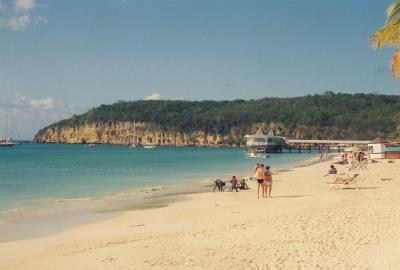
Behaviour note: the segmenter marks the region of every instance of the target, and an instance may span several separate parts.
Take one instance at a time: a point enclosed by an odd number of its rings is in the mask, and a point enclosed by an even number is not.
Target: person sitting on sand
[[[336,175],[337,173],[337,169],[333,166],[335,165],[330,165],[330,168],[327,174],[323,176],[325,177],[329,175]]]
[[[235,188],[236,192],[238,192],[238,182],[236,176],[233,176],[231,180],[230,181],[232,185],[232,193]]]
[[[240,190],[248,190],[249,188],[246,182],[245,183],[245,179],[243,178],[238,185]]]
[[[262,164],[257,168],[256,172],[257,186],[257,190],[258,198],[260,198],[259,194],[260,192],[260,186],[262,190],[262,194],[264,198],[264,179],[265,175],[264,164]]]
[[[220,192],[224,192],[224,191],[223,187],[225,186],[225,182],[224,182],[220,179],[216,179],[214,182],[214,187],[213,191],[214,193],[217,187],[219,191]]]
[[[271,197],[272,183],[272,172],[270,170],[270,166],[266,166],[265,168],[264,177],[264,182],[265,188],[264,186],[265,197],[267,198]]]

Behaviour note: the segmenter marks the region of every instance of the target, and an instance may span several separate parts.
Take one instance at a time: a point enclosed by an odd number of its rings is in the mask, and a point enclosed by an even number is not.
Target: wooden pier
[[[331,152],[333,147],[339,153],[347,147],[351,147],[353,146],[362,148],[366,148],[370,141],[352,140],[311,140],[289,139],[285,139],[286,147],[290,153],[295,151],[301,153],[302,150],[305,150],[311,152],[311,150],[317,150],[322,151]]]
[[[327,152],[331,152],[334,148],[338,153],[348,147],[353,147],[366,148],[371,141],[353,140],[327,140],[315,139],[311,140],[295,139],[290,139],[280,136],[276,136],[272,130],[266,135],[261,127],[254,135],[245,135],[246,143],[246,147],[251,150],[256,151],[262,151],[268,153],[282,153],[283,149],[287,149],[290,153],[293,151],[301,153],[303,149],[304,150],[308,150],[310,152],[313,150],[317,150]]]

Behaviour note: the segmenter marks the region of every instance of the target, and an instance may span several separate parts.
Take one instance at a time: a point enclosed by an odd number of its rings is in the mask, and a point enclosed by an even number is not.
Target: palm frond
[[[392,70],[393,76],[395,79],[399,79],[400,77],[400,49],[398,49],[394,55],[392,61]]]
[[[396,0],[390,5],[389,6],[387,10],[387,17],[386,26],[398,23],[400,19],[400,0]]]
[[[385,46],[398,46],[400,43],[400,22],[397,23],[389,26],[386,26],[382,28],[370,36],[369,39],[371,43],[371,47],[375,49],[380,49]]]
[[[377,31],[369,37],[371,43],[371,47],[377,50],[385,46],[391,46],[400,47],[400,0],[396,0],[387,8],[386,17],[386,22],[383,28]],[[392,74],[395,79],[400,79],[400,49],[397,50],[393,57],[392,62]]]

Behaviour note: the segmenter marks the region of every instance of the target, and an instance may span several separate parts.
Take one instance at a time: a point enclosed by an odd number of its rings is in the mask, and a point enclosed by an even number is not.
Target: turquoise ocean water
[[[124,191],[128,189],[138,189],[142,188],[189,185],[199,185],[207,180],[218,178],[227,178],[233,175],[241,176],[250,175],[256,162],[262,162],[272,166],[272,170],[283,169],[299,165],[316,156],[316,153],[293,154],[276,154],[267,159],[247,158],[242,149],[224,148],[201,148],[183,147],[179,148],[171,147],[148,149],[139,148],[131,149],[126,146],[117,146],[101,145],[91,148],[85,148],[81,145],[69,145],[23,144],[12,148],[0,148],[0,212],[10,210],[59,199],[69,199],[108,195]]]

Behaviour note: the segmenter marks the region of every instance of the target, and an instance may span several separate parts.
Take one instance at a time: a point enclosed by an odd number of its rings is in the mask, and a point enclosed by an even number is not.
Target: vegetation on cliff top
[[[302,97],[286,98],[266,98],[258,100],[206,101],[155,100],[151,101],[120,101],[111,105],[102,105],[87,112],[53,124],[39,131],[38,136],[50,127],[78,126],[85,123],[103,123],[127,121],[133,121],[157,124],[162,130],[174,130],[182,132],[188,132],[201,130],[207,133],[228,134],[234,129],[240,133],[248,131],[253,124],[260,123],[277,123],[285,127],[284,135],[290,137],[299,127],[303,127],[303,138],[333,137],[341,138],[341,131],[346,130],[347,134],[352,134],[353,139],[369,139],[379,135],[394,136],[398,125],[400,109],[400,96],[395,96],[371,94],[346,94],[328,92],[322,95],[311,95]],[[324,135],[318,134],[318,130],[325,131]],[[336,134],[331,133],[334,129]]]

